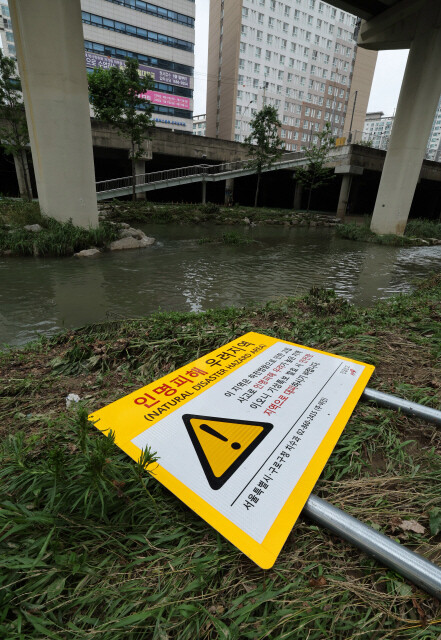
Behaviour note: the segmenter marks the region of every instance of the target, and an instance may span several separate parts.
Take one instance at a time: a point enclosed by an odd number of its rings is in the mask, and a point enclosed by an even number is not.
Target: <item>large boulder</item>
[[[75,255],[73,256],[81,258],[86,257],[96,257],[99,255],[101,255],[101,251],[94,247],[92,248],[83,250],[73,254]]]
[[[141,230],[132,228],[133,227],[129,227],[127,228],[123,228],[120,232],[120,238],[123,238],[132,237],[136,239],[140,240],[147,237],[145,233]]]
[[[112,251],[118,250],[135,249],[143,248],[152,245],[155,241],[155,239],[146,236],[140,239],[135,238],[131,236],[129,237],[125,237],[118,240],[114,241],[109,245],[109,249]]]

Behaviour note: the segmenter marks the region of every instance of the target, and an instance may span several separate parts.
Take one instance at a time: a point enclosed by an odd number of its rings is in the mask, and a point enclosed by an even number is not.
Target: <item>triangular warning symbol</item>
[[[249,456],[272,429],[274,425],[264,422],[257,422],[196,415],[186,414],[182,417],[206,477],[212,489],[216,490],[222,487],[226,482]]]

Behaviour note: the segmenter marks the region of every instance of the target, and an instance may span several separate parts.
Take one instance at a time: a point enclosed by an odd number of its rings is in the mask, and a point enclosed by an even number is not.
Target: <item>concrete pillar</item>
[[[61,221],[71,220],[77,225],[85,227],[98,225],[98,220],[91,130],[80,1],[38,0],[10,0],[9,4],[30,138],[34,168],[40,205],[44,213]]]
[[[233,201],[234,189],[234,178],[228,178],[225,182],[225,199],[224,201],[226,206],[230,205]]]
[[[342,179],[339,197],[337,209],[336,217],[340,219],[344,219],[346,212],[349,199],[352,176],[351,174],[343,174]]]
[[[303,191],[303,186],[300,182],[296,182],[295,187],[294,197],[293,208],[295,210],[300,210],[301,208],[302,197]]]
[[[371,230],[380,234],[392,233],[402,235],[405,229],[432,124],[441,92],[441,75],[440,71],[441,49],[441,30],[440,26],[441,12],[440,3],[427,0],[420,8],[414,38],[411,44],[396,113],[371,224]]]
[[[32,197],[32,189],[29,168],[26,153],[23,149],[21,152],[21,156],[17,155],[13,155],[19,189],[19,194],[21,198],[27,198],[28,196],[27,184]]]
[[[206,182],[205,178],[203,178],[201,183],[202,185],[202,204],[206,204]]]
[[[140,175],[145,174],[145,160],[146,159],[142,158],[140,159],[136,159],[135,162],[135,170],[136,176]],[[136,200],[145,200],[146,198],[146,193],[145,191],[143,192],[136,192]],[[139,182],[137,179],[137,183]]]

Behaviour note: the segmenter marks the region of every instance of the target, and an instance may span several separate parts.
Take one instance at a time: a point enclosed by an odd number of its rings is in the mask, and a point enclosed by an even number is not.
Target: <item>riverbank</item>
[[[189,224],[190,225],[203,223],[225,225],[258,225],[262,224],[306,227],[311,226],[333,227],[340,222],[330,213],[313,211],[309,212],[263,207],[248,207],[236,205],[230,207],[218,205],[213,203],[201,204],[171,203],[154,203],[146,201],[133,202],[129,201],[114,200],[100,204],[100,216],[101,220],[117,222],[164,224],[171,223]]]
[[[354,222],[345,223],[329,212],[301,211],[260,207],[256,208],[239,206],[228,207],[209,203],[205,205],[195,204],[152,203],[147,201],[135,202],[113,200],[100,205],[100,216],[102,220],[133,223],[153,223],[158,224],[177,223],[189,225],[202,223],[255,226],[260,225],[281,225],[287,227],[333,227],[341,238],[390,246],[430,246],[441,244],[441,222],[422,219],[412,219],[408,221],[404,236],[390,234],[378,235],[370,231],[370,218],[362,215]]]
[[[42,214],[37,202],[28,202],[17,200],[1,199],[0,204],[0,255],[21,256],[60,257],[73,255],[77,252],[92,248],[106,248],[112,242],[119,238],[119,231],[118,226],[103,222],[95,229],[86,229],[78,227],[69,222],[63,223]]]
[[[413,219],[408,221],[404,236],[399,236],[392,234],[379,235],[371,231],[369,227],[371,220],[360,220],[360,224],[354,223],[340,224],[337,229],[337,233],[340,237],[352,240],[390,246],[434,246],[441,245],[441,222],[421,219]]]
[[[2,455],[0,470],[4,523],[1,583],[3,594],[1,630],[8,639],[45,637],[66,640],[97,634],[105,640],[148,638],[182,640],[293,638],[394,638],[401,640],[436,638],[441,632],[439,603],[403,579],[332,535],[300,518],[273,569],[263,572],[192,513],[86,422],[87,414],[251,330],[375,364],[376,369],[369,386],[439,408],[441,404],[441,278],[439,274],[419,286],[412,295],[395,297],[368,309],[358,309],[326,290],[315,289],[301,299],[285,299],[263,305],[210,311],[202,314],[158,313],[143,319],[104,323],[65,333],[0,355]],[[441,432],[434,426],[360,402],[313,492],[440,564],[441,558]],[[70,392],[80,396],[83,407],[66,409],[65,398]]]
[[[77,227],[70,222],[61,223],[42,214],[37,202],[26,202],[21,200],[1,199],[0,204],[0,255],[54,257],[71,256],[82,251],[92,249],[91,255],[98,255],[99,251],[141,248],[153,243],[142,244],[142,232],[129,226],[137,223],[146,224],[219,225],[235,225],[243,228],[263,225],[313,228],[317,227],[336,228],[340,237],[358,241],[395,246],[421,246],[441,244],[441,222],[425,220],[409,220],[404,236],[387,235],[379,236],[369,231],[369,221],[362,217],[355,223],[344,224],[330,213],[297,211],[286,209],[244,207],[240,206],[226,207],[211,203],[204,204],[158,203],[143,201],[137,202],[114,200],[99,205],[100,223],[97,229],[85,229]],[[121,246],[112,246],[118,240]],[[206,241],[211,241],[207,235]]]

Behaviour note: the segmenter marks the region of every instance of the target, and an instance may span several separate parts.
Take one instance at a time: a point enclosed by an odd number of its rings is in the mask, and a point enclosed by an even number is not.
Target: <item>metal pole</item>
[[[392,540],[325,501],[311,494],[302,512],[306,516],[318,524],[323,526],[402,575],[431,595],[441,600],[441,569],[436,565]]]
[[[393,395],[371,389],[366,387],[361,397],[362,400],[372,401],[381,406],[394,409],[399,410],[408,415],[417,417],[441,426],[441,411],[436,409],[406,400]]]

